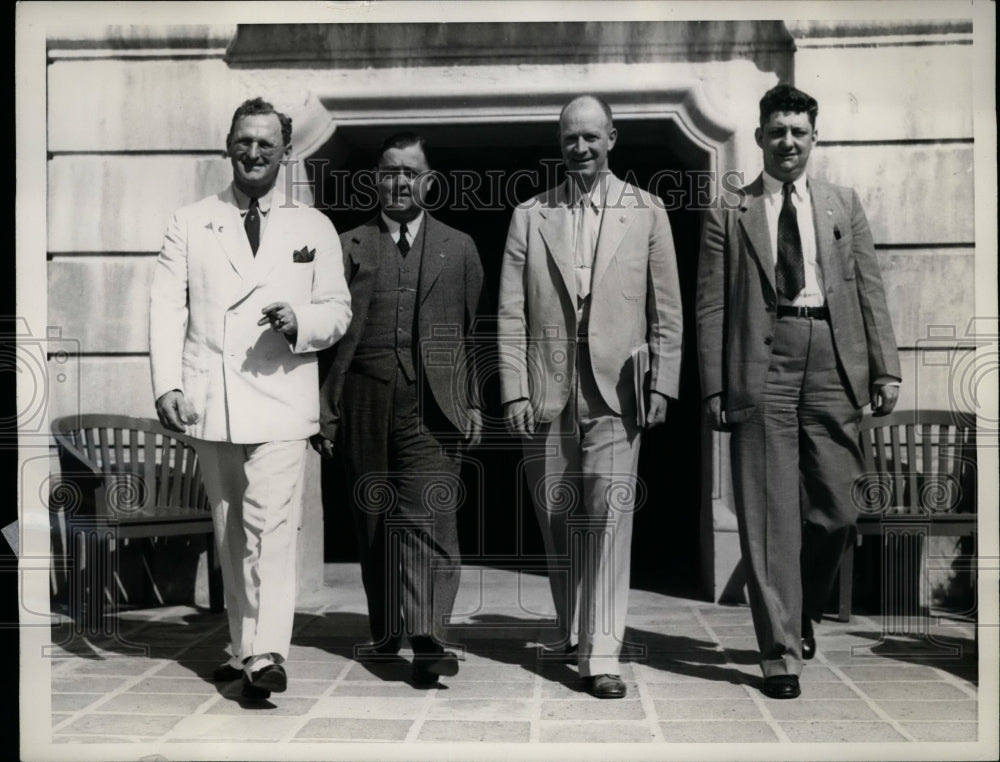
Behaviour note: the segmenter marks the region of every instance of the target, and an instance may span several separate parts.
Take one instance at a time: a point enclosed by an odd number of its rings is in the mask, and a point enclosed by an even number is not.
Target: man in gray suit
[[[432,180],[422,138],[410,132],[389,136],[378,153],[376,181],[381,211],[366,223],[340,236],[354,316],[349,332],[335,348],[321,391],[320,435],[313,440],[317,449],[329,458],[335,445],[344,462],[360,551],[363,582],[367,598],[372,643],[357,653],[366,658],[396,658],[404,633],[414,653],[413,678],[417,685],[430,686],[458,671],[457,655],[444,649],[442,628],[452,610],[459,584],[460,564],[456,517],[461,493],[461,445],[475,446],[481,439],[482,420],[475,347],[471,334],[482,296],[483,270],[472,238],[439,222],[422,208]]]
[[[636,492],[636,472],[642,428],[664,423],[669,398],[678,396],[682,317],[676,262],[669,222],[663,202],[615,177],[608,169],[608,156],[617,138],[609,105],[592,95],[570,100],[559,117],[559,136],[567,180],[516,208],[509,228],[502,268],[498,325],[501,393],[507,429],[525,439],[524,471],[546,548],[562,656],[576,661],[589,693],[600,698],[624,698],[626,691],[619,666],[628,600],[632,523]],[[649,356],[649,394],[640,400],[634,384],[636,357]],[[636,411],[648,402],[640,421]]]
[[[699,264],[696,313],[704,412],[712,428],[731,430],[732,474],[744,567],[764,678],[763,693],[774,698],[797,698],[802,661],[815,655],[814,622],[819,622],[846,544],[853,539],[856,514],[850,491],[863,466],[858,425],[866,402],[877,416],[890,413],[897,400],[900,366],[871,233],[857,194],[849,188],[832,185],[807,173],[807,163],[816,139],[817,101],[784,83],[767,92],[760,102],[760,123],[754,136],[763,153],[764,173],[743,190],[739,207],[709,211],[705,222]]]

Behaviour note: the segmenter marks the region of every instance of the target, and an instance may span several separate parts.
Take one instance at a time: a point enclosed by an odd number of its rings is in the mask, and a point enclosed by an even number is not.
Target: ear
[[[761,127],[756,127],[754,134],[755,141],[758,147],[763,148],[763,133]]]
[[[616,142],[617,136],[617,132],[616,128],[612,128],[608,134],[608,150],[610,151],[614,146]]]

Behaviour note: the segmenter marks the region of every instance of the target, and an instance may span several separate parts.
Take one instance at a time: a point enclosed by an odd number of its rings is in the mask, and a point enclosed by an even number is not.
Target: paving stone
[[[338,677],[349,660],[331,657],[331,659],[324,661],[298,661],[288,660],[282,665],[285,667],[289,682],[299,679],[324,679],[332,681]]]
[[[703,681],[701,682],[662,683],[650,683],[645,686],[648,693],[653,699],[713,699],[720,698],[743,699],[750,697],[744,685],[718,681]]]
[[[841,668],[845,675],[853,681],[924,681],[937,679],[938,675],[929,667],[920,665],[911,666],[901,664],[897,666],[846,666]]]
[[[802,684],[802,697],[808,699],[859,699],[858,694],[847,685],[841,682],[821,682],[812,681]]]
[[[56,726],[60,723],[65,721],[69,718],[73,716],[71,713],[53,713],[51,719],[51,723],[52,727]]]
[[[978,722],[945,721],[936,722],[904,722],[899,724],[917,741],[926,742],[973,741],[978,740]]]
[[[331,681],[327,680],[311,680],[297,679],[289,682],[287,690],[283,695],[289,697],[313,698],[320,697],[330,689],[331,685]]]
[[[455,681],[448,684],[448,690],[439,692],[439,696],[445,695],[448,699],[497,698],[516,698],[529,699],[533,696],[534,686],[534,681],[512,682],[499,682],[471,681],[467,682]]]
[[[66,726],[63,731],[70,734],[96,734],[158,736],[165,733],[185,718],[173,715],[106,714],[91,713],[83,716]]]
[[[654,706],[658,720],[680,720],[684,719],[701,720],[752,720],[761,719],[760,710],[750,697],[739,699],[700,699],[696,701],[675,699],[654,699]]]
[[[404,697],[409,698],[414,695],[414,688],[408,684],[399,682],[340,682],[335,685],[331,695],[335,697]]]
[[[902,700],[923,699],[952,700],[962,700],[970,698],[962,690],[942,680],[916,683],[910,681],[890,682],[855,682],[856,687],[872,699],[898,699]]]
[[[466,699],[436,698],[431,705],[427,713],[427,718],[431,719],[472,720],[489,720],[499,718],[510,720],[526,719],[530,718],[532,711],[532,702],[528,700],[504,699]]]
[[[242,715],[254,711],[266,711],[267,716],[294,716],[300,718],[309,712],[317,703],[317,698],[296,698],[287,696],[287,693],[274,694],[266,701],[249,701],[238,698],[234,700],[224,699],[214,702],[204,714]]]
[[[535,673],[523,666],[515,664],[507,665],[485,665],[473,664],[461,665],[458,675],[448,679],[453,682],[464,681],[513,682],[530,682],[534,680]]]
[[[902,741],[907,740],[889,724],[880,722],[834,721],[819,720],[805,721],[783,721],[779,725],[792,742],[822,743],[831,742],[849,742],[853,743]]]
[[[121,743],[135,744],[138,743],[150,743],[156,741],[157,737],[114,736],[95,735],[89,736],[65,735],[59,734],[53,736],[53,742],[63,744],[98,744]]]
[[[74,712],[82,709],[100,699],[104,698],[106,694],[98,693],[83,693],[69,694],[53,693],[51,696],[51,707],[53,712]]]
[[[355,718],[388,718],[393,719],[417,717],[424,709],[427,691],[414,697],[348,697],[336,695],[319,699],[313,710],[314,715],[326,717]]]
[[[257,742],[278,741],[291,733],[301,720],[297,717],[273,716],[263,711],[245,712],[240,715],[204,714],[181,718],[171,735],[173,739]]]
[[[410,678],[411,670],[410,664],[404,660],[400,659],[396,661],[359,663],[352,665],[343,679],[353,681],[374,681],[380,683],[386,681],[405,681]]]
[[[631,691],[628,698],[617,700],[604,700],[589,696],[585,699],[561,700],[542,700],[540,716],[542,720],[640,720],[645,718],[645,713],[635,691]]]
[[[184,659],[179,661],[164,662],[162,667],[149,677],[197,677],[203,679],[211,679],[214,670],[223,664],[224,659],[216,660],[202,660],[196,661]]]
[[[423,723],[417,740],[422,741],[453,742],[492,742],[496,743],[517,742],[526,742],[530,740],[530,722],[482,721],[460,721],[428,720]]]
[[[809,662],[804,668],[800,676],[800,683],[804,685],[823,682],[835,682],[842,683],[841,678],[829,668],[820,664],[813,662]],[[758,674],[758,680],[762,679]]]
[[[104,694],[110,693],[121,688],[129,682],[127,678],[115,677],[74,675],[53,677],[51,683],[53,693],[87,693],[98,692]]]
[[[125,713],[175,715],[189,715],[210,698],[203,694],[190,695],[179,693],[144,694],[128,692],[114,697],[94,710],[103,713]]]
[[[72,671],[72,674],[85,675],[118,676],[132,677],[137,676],[167,663],[143,658],[113,658],[109,659],[93,660],[88,659],[80,661]]]
[[[584,682],[580,678],[572,679],[567,683],[560,680],[544,680],[541,684],[541,698],[546,699],[587,699],[592,698],[587,692]],[[627,688],[630,696],[638,696],[636,684],[628,681]]]
[[[787,720],[810,720],[819,717],[829,721],[846,720],[875,720],[879,717],[865,702],[859,699],[847,700],[809,699],[803,698],[793,701],[773,699],[764,696],[768,709],[774,718],[780,721]]]
[[[654,741],[655,737],[647,722],[593,722],[581,723],[577,721],[571,722],[544,721],[539,724],[539,740],[544,743],[566,742],[587,743],[637,743]]]
[[[976,721],[978,716],[978,702],[973,699],[957,701],[918,700],[901,701],[897,700],[881,700],[877,702],[878,706],[892,718],[900,720],[925,720],[930,721],[945,718],[956,721]]]
[[[672,743],[731,743],[754,742],[775,742],[779,740],[774,731],[765,721],[712,721],[682,720],[680,721],[660,721],[659,726],[665,742]]]
[[[169,677],[150,677],[142,680],[128,690],[129,692],[142,693],[176,693],[209,694],[216,693],[217,689],[214,684],[199,678]]]
[[[323,717],[310,719],[294,738],[300,740],[325,740],[404,741],[412,724],[412,720],[395,720],[389,719],[369,720],[353,718],[334,718]]]

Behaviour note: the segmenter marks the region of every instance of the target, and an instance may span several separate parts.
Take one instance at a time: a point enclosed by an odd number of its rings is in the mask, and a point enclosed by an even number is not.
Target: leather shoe
[[[418,685],[435,685],[438,681],[438,677],[450,677],[456,675],[459,670],[458,658],[455,653],[441,649],[435,649],[434,651],[415,653],[412,668],[413,682]]]
[[[588,687],[588,692],[595,697],[603,699],[617,699],[624,698],[626,694],[626,687],[624,683],[618,675],[605,674],[592,676],[586,679]]]
[[[802,658],[805,660],[810,660],[814,658],[816,653],[816,642],[814,633],[812,620],[804,619],[802,626]]]
[[[228,663],[220,666],[214,670],[212,678],[214,682],[232,682],[241,678],[244,674],[243,670],[232,666]]]
[[[798,676],[794,675],[772,675],[764,679],[762,691],[766,696],[776,699],[795,699],[801,694]]]
[[[271,664],[250,674],[249,680],[253,687],[270,692],[282,692],[286,690],[287,686],[287,676],[283,666],[276,664]]]
[[[256,701],[269,699],[272,691],[252,685],[248,677],[244,673],[241,694],[243,698]]]

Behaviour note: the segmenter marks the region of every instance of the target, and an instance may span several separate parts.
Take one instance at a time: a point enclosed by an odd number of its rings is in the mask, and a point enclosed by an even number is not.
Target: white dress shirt
[[[801,241],[804,264],[804,287],[792,302],[792,306],[819,307],[825,304],[822,273],[817,258],[817,248],[812,203],[807,180],[807,176],[804,172],[799,178],[792,183],[792,202],[796,210],[796,217]],[[778,220],[783,203],[783,182],[764,172],[763,177],[765,207],[773,255],[777,266],[778,237]]]
[[[383,210],[381,214],[382,219],[393,241],[398,245],[400,234],[401,223],[388,217]],[[415,218],[406,223],[407,229],[407,241],[412,246],[418,231],[421,225],[424,214],[422,209]]]
[[[259,241],[263,240],[265,230],[274,192],[274,185],[270,190],[262,196],[258,197],[258,204],[260,215],[260,230]],[[250,198],[241,191],[233,184],[233,193],[240,211],[241,219],[245,223],[246,215],[249,208]]]
[[[573,239],[574,269],[578,299],[586,299],[590,294],[592,270],[600,228],[603,220],[607,191],[607,175],[602,175],[593,185],[588,193],[583,193],[575,182],[568,181],[569,189],[568,198],[573,217],[574,241]],[[580,236],[585,236],[590,240],[583,240]]]

